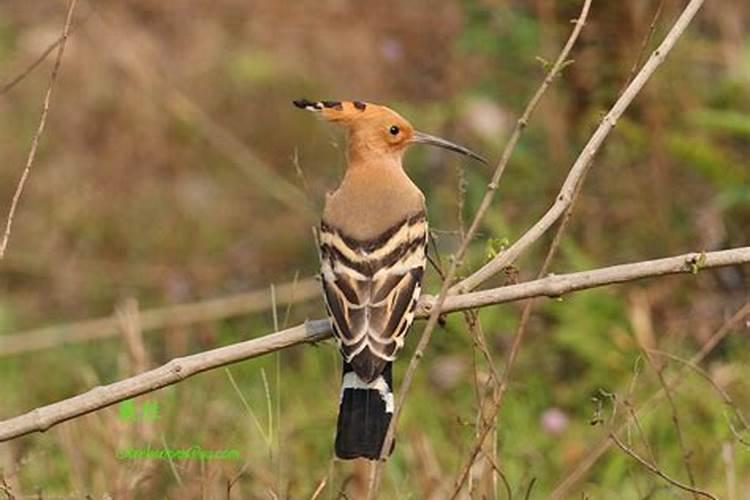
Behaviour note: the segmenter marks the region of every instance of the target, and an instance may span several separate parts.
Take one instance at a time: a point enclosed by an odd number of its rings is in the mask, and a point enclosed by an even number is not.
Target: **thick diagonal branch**
[[[95,388],[83,394],[39,408],[0,423],[0,442],[35,432],[42,432],[60,423],[106,407],[136,396],[148,393],[179,382],[196,374],[233,363],[260,356],[302,343],[320,341],[330,337],[330,325],[327,319],[309,321],[301,325],[243,342],[175,359],[157,368],[130,378]],[[596,270],[551,276],[530,282],[446,298],[441,310],[446,313],[499,304],[540,296],[559,297],[569,292],[656,276],[696,273],[704,269],[750,263],[750,246],[735,249],[704,253],[692,253],[661,259],[608,267]],[[430,314],[435,302],[434,297],[425,295],[421,298],[418,315],[423,318]]]
[[[655,71],[663,62],[702,5],[704,0],[692,0],[684,10],[661,44],[651,55],[646,63],[602,120],[600,124],[574,163],[554,203],[543,216],[520,238],[511,246],[471,275],[450,289],[450,293],[462,293],[476,288],[514,262],[516,258],[535,242],[562,216],[571,204],[576,187],[585,173],[588,166],[619,119]]]

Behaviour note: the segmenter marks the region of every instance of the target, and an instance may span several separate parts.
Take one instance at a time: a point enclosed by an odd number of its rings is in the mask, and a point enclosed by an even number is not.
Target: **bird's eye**
[[[394,125],[390,127],[389,131],[391,135],[395,136],[399,134],[400,130],[400,129],[398,126]]]

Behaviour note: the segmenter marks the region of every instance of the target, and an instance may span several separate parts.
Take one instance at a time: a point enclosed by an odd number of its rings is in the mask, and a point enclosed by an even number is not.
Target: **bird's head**
[[[466,148],[441,138],[418,131],[403,117],[388,107],[359,101],[311,101],[304,98],[292,102],[299,108],[311,111],[327,120],[344,126],[348,133],[348,145],[350,160],[389,157],[400,159],[407,147],[413,144],[426,144],[436,146],[466,155],[487,164],[486,159]]]

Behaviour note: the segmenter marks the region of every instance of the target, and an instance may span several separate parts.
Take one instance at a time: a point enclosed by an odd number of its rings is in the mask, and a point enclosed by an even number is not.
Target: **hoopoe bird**
[[[334,335],[343,358],[343,377],[335,442],[335,455],[341,459],[367,458],[372,460],[379,459],[384,440],[394,409],[392,365],[413,320],[425,269],[428,234],[424,195],[404,171],[402,164],[403,153],[410,145],[420,143],[442,147],[487,162],[483,158],[469,150],[446,140],[417,131],[399,114],[384,106],[357,101],[312,101],[302,99],[293,101],[297,107],[311,111],[328,121],[342,125],[347,131],[347,169],[338,189],[327,194],[319,231],[322,288]]]

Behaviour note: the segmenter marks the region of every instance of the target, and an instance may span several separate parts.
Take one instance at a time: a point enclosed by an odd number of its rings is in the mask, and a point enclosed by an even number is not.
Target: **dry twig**
[[[6,94],[22,81],[42,63],[44,62],[50,53],[62,43],[65,37],[62,35],[53,42],[30,64],[21,72],[19,74],[0,86],[0,96]],[[89,19],[90,13],[78,23],[72,23],[67,34],[71,35]]]
[[[651,356],[649,351],[646,346],[642,344],[640,340],[637,341],[650,367],[655,373],[667,399],[671,410],[672,420],[675,430],[678,443],[682,454],[682,458],[689,481],[691,487],[695,487],[695,479],[690,460],[690,453],[686,446],[680,418],[674,398],[663,374],[663,367],[658,366]]]
[[[692,493],[701,496],[715,500],[719,500],[715,496],[703,490],[682,483],[672,478],[666,474],[657,467],[646,460],[622,442],[613,431],[609,436],[609,437],[618,447],[648,470],[662,478],[671,484],[681,489]]]
[[[59,45],[55,62],[44,99],[42,112],[37,130],[33,137],[31,147],[27,159],[26,164],[14,194],[8,214],[5,230],[0,245],[0,261],[4,258],[11,232],[16,210],[26,182],[34,162],[40,138],[45,129],[47,117],[49,112],[52,94],[58,75],[67,41],[74,11],[78,0],[71,0],[61,36],[62,40]]]
[[[603,439],[591,448],[588,453],[576,466],[555,488],[549,495],[550,500],[561,500],[569,497],[571,489],[581,480],[585,477],[588,472],[608,450],[611,444],[610,439]],[[728,319],[721,326],[702,347],[700,351],[691,358],[688,363],[692,365],[697,365],[730,333],[747,319],[750,314],[750,302],[748,302]],[[641,415],[655,408],[657,402],[664,397],[664,389],[660,388],[644,401],[636,411],[636,415]],[[669,387],[673,390],[684,380],[683,373],[688,369],[684,367],[669,381]],[[614,431],[620,433],[629,424],[627,419]]]
[[[750,423],[744,413],[737,405],[727,391],[704,369],[680,357],[664,351],[649,349],[649,353],[664,357],[668,359],[679,363],[687,368],[692,370],[707,381],[719,395],[724,403],[734,414],[743,427],[744,431],[750,430]],[[728,416],[727,417],[728,423],[731,431],[740,443],[750,447],[750,442],[743,438],[733,426]]]

